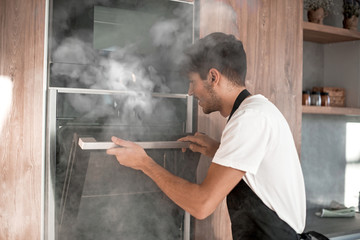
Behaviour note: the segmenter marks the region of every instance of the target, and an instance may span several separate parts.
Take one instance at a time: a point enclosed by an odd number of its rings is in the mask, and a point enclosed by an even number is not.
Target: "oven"
[[[45,239],[121,239],[128,240],[147,239],[191,239],[193,218],[165,196],[152,180],[140,172],[124,167],[117,163],[115,157],[106,155],[105,150],[113,146],[110,140],[111,136],[115,136],[136,142],[144,147],[147,153],[159,164],[174,174],[195,183],[199,154],[181,151],[187,144],[175,141],[179,138],[196,131],[196,106],[192,97],[187,95],[188,80],[182,75],[180,67],[182,49],[194,41],[194,19],[195,6],[193,1],[144,0],[53,0],[50,5],[49,68],[48,76],[45,187]]]

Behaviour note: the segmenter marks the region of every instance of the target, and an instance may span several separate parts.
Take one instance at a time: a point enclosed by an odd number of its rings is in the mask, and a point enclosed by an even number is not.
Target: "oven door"
[[[48,167],[47,171],[49,179],[47,186],[48,208],[48,232],[53,228],[54,239],[116,239],[120,236],[124,239],[190,239],[191,231],[191,222],[189,214],[185,212],[164,195],[158,187],[147,177],[143,173],[121,166],[117,161],[115,157],[106,155],[105,150],[114,146],[110,139],[112,135],[134,141],[143,146],[147,153],[160,165],[174,174],[195,183],[196,169],[200,155],[188,151],[183,153],[180,148],[186,148],[188,144],[175,141],[185,135],[187,131],[192,131],[193,121],[193,102],[186,94],[169,95],[165,94],[154,94],[155,103],[154,112],[148,113],[134,110],[132,115],[123,116],[120,109],[114,108],[112,116],[106,111],[106,115],[99,115],[95,106],[87,112],[77,113],[71,106],[76,96],[89,99],[101,97],[107,99],[113,99],[126,98],[127,93],[104,90],[94,90],[62,88],[49,88],[48,117]],[[138,119],[148,119],[143,123]],[[164,113],[163,108],[170,112]]]

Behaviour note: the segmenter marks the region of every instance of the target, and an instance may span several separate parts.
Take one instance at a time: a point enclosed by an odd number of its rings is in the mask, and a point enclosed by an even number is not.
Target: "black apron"
[[[278,217],[276,213],[265,205],[262,201],[252,190],[246,183],[244,180],[241,180],[235,188],[231,191],[227,197],[227,204],[232,226],[232,234],[234,240],[266,240],[270,239],[283,240],[293,240],[302,239],[288,224]],[[238,96],[235,102],[231,113],[229,117],[228,121],[239,106],[246,97],[250,96],[250,94],[245,88]]]

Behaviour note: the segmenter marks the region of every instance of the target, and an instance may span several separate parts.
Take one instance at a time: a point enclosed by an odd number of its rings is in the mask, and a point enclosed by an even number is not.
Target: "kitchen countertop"
[[[350,239],[354,240],[356,239],[360,239],[360,214],[358,211],[355,215],[355,217],[349,218],[322,218],[315,215],[315,211],[313,210],[307,212],[307,218],[306,223],[305,232],[311,231],[315,231],[320,233],[331,239],[337,240],[344,239]]]

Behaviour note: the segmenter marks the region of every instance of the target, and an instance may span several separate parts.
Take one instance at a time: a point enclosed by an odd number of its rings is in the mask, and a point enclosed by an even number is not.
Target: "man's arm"
[[[146,154],[142,148],[134,143],[122,140],[117,138],[113,138],[112,141],[123,148],[114,148],[107,151],[108,154],[116,156],[119,163],[125,166],[140,170],[150,177],[159,187],[163,192],[179,206],[196,218],[203,219],[210,215],[215,210],[218,205],[236,185],[241,179],[246,172],[212,163],[209,168],[207,176],[201,184],[195,184],[174,175],[169,172],[158,164]]]

